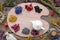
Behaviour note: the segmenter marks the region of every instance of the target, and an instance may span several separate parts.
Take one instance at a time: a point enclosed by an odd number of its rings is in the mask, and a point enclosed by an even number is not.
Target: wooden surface
[[[49,25],[50,23],[50,28],[54,28],[58,31],[59,31],[58,35],[59,34],[60,35],[60,29],[59,29],[56,27],[55,27],[51,24],[49,15],[47,16],[42,16],[42,20],[43,19],[47,21],[48,21]],[[6,18],[2,24],[0,24],[0,29],[4,30],[6,32],[7,31],[11,32],[9,28],[4,27],[3,24],[7,22]],[[4,14],[6,14],[6,16],[12,7],[5,7]],[[19,40],[25,40],[25,38],[23,37],[18,36],[13,33],[12,34]],[[0,0],[0,3],[2,3],[4,0]],[[54,16],[55,18],[59,16],[57,15]],[[60,7],[57,9],[60,10]],[[38,38],[37,36],[36,38]],[[50,10],[50,9],[49,8],[49,10]],[[5,39],[4,38],[4,40],[5,40]],[[40,39],[39,38],[39,40],[40,40]],[[2,2],[1,2],[1,1],[2,1]]]
[[[47,21],[50,25],[49,24],[50,27],[48,28],[54,28],[58,31],[60,31],[60,30],[60,29],[59,29],[55,27],[51,24],[49,15],[47,16],[42,16],[41,18]],[[11,31],[7,26],[7,28],[4,26],[2,25],[7,22],[7,20],[6,18],[2,24],[0,24],[0,29],[4,30],[6,33],[6,31],[11,32]],[[13,7],[5,7],[4,14],[8,15],[8,13],[11,9]],[[19,40],[25,40],[26,38],[18,36],[13,33],[12,34]],[[57,16],[58,15],[55,15],[55,19]],[[60,36],[60,32],[58,33]],[[60,8],[57,9],[60,10]],[[38,38],[40,37],[35,37]],[[49,8],[49,10],[50,10],[50,9]],[[44,35],[45,35],[45,34],[44,33]],[[5,40],[5,39],[4,38],[4,40]]]

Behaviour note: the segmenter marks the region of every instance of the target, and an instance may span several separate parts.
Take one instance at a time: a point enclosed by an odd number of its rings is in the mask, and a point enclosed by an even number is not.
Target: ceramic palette
[[[30,35],[33,37],[33,35],[31,34],[31,31],[33,29],[31,21],[38,20],[42,22],[42,25],[39,26],[43,26],[43,28],[45,28],[45,30],[39,30],[39,34],[43,34],[46,33],[48,30],[49,29],[49,23],[46,21],[45,20],[41,19],[41,16],[43,16],[43,15],[46,16],[49,15],[49,10],[44,6],[42,4],[39,4],[39,3],[21,3],[21,4],[19,4],[16,7],[14,7],[9,12],[7,18],[8,25],[12,32],[14,32],[17,35],[22,37],[28,37]],[[22,33],[22,30],[25,28],[25,29],[27,29],[28,31],[27,32],[29,31],[29,34],[28,35],[26,35]],[[12,19],[10,19],[10,21],[9,21],[10,16],[12,17]],[[16,7],[20,7],[20,9],[19,8],[16,8]],[[34,9],[38,9],[38,11]],[[12,22],[11,20],[14,19]],[[30,6],[32,6],[31,8]],[[13,14],[14,16],[12,16]],[[37,36],[39,36],[38,34]],[[35,7],[38,6],[38,7]],[[39,10],[41,10],[39,11]],[[18,11],[20,11],[18,12]],[[27,29],[27,28],[29,28]],[[40,9],[39,9],[40,8]],[[15,18],[14,18],[15,17]],[[37,28],[37,27],[36,27]],[[29,30],[28,29],[29,29]]]

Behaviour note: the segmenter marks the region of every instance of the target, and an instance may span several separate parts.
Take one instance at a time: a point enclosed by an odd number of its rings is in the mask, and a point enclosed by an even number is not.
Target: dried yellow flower
[[[14,15],[10,15],[9,20],[11,22],[15,22],[17,19],[18,18]]]

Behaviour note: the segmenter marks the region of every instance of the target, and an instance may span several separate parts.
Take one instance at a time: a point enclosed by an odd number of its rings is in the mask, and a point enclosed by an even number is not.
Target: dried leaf
[[[29,37],[25,40],[32,40],[32,37],[31,36],[27,36]]]
[[[60,26],[58,24],[57,20],[55,18],[51,18],[51,23],[59,28],[60,28]]]
[[[60,25],[60,18],[58,16],[57,21],[58,25]]]
[[[57,25],[57,20],[55,18],[51,18],[51,22],[53,25]]]

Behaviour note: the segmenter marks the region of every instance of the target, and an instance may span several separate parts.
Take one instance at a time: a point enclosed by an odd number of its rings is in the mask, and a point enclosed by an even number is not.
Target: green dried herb
[[[51,18],[51,23],[59,28],[60,28],[60,26],[58,24],[57,20],[55,18]]]
[[[59,11],[57,10],[54,4],[51,0],[39,0],[40,2],[52,9],[55,13],[60,15]]]

